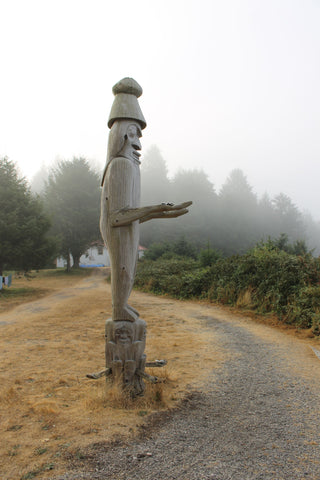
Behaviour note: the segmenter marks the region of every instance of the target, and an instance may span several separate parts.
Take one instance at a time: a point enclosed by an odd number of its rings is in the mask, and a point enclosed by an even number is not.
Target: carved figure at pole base
[[[124,386],[128,388],[133,395],[141,395],[144,390],[144,385],[141,373],[145,373],[146,355],[144,354],[146,335],[146,325],[145,321],[139,318],[135,322],[125,321],[114,322],[111,318],[107,320],[105,333],[106,339],[106,367],[112,371],[115,379],[121,382]]]
[[[145,358],[144,352],[145,344],[145,322],[139,318],[139,312],[127,303],[133,286],[138,257],[139,235],[139,223],[156,218],[173,218],[186,214],[191,201],[176,205],[169,203],[140,207],[140,157],[142,130],[147,126],[137,99],[143,93],[140,85],[132,78],[124,78],[113,87],[115,97],[108,123],[110,129],[107,160],[102,180],[101,210],[100,227],[102,235],[109,252],[111,267],[112,317],[106,324],[106,364],[114,378],[122,377],[124,387],[130,386],[137,395],[143,391],[143,381]]]

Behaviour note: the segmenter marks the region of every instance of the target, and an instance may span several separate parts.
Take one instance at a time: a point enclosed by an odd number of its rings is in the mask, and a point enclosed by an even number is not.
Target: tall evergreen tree
[[[296,240],[300,240],[304,238],[302,216],[298,209],[287,195],[281,193],[275,197],[272,202],[277,216],[277,227],[279,234],[283,233],[287,234],[289,242],[292,242]]]
[[[188,215],[187,215],[170,227],[176,232],[175,233],[176,240],[182,235],[199,246],[205,246],[209,242],[214,244],[216,232],[215,225],[217,213],[217,196],[214,189],[214,185],[209,181],[207,174],[202,170],[195,169],[191,170],[179,170],[172,181],[172,202],[177,203],[186,200],[192,200],[194,204],[190,207]]]
[[[60,239],[60,254],[69,262],[70,253],[73,255],[74,267],[78,268],[81,255],[86,251],[90,243],[99,237],[100,193],[100,178],[98,174],[91,169],[87,161],[83,157],[78,158],[74,157],[72,161],[60,161],[57,167],[52,170],[45,188],[45,200],[48,211],[51,215],[53,224],[52,232]]]
[[[155,204],[171,200],[170,199],[170,182],[168,178],[168,172],[166,163],[159,149],[155,144],[149,148],[144,156],[143,156],[141,164],[141,181],[142,185],[141,196],[141,204],[144,205]]]
[[[155,144],[148,149],[141,162],[141,205],[143,206],[161,203],[170,201],[171,187],[168,177],[168,173],[166,163],[162,156],[160,151]],[[141,243],[146,246],[153,242],[156,242],[166,237],[166,232],[170,221],[166,220],[146,222],[140,226],[140,235]]]
[[[42,195],[45,188],[46,181],[48,180],[49,172],[49,171],[45,164],[42,164],[40,168],[32,178],[30,187],[32,192],[38,194],[38,195]]]
[[[6,158],[0,159],[0,196],[1,200],[0,217],[0,276],[4,269],[19,269],[27,271],[32,268],[40,268],[47,264],[53,256],[55,249],[54,242],[47,235],[50,225],[49,217],[44,212],[42,203],[39,197],[33,195],[25,179],[20,177],[14,163]]]
[[[315,221],[309,213],[305,213],[302,217],[302,221],[304,226],[304,230],[305,232],[308,245],[308,247],[312,249],[314,254],[319,256],[320,254],[320,222]]]
[[[257,226],[257,199],[243,172],[239,169],[235,169],[230,174],[222,188],[219,194],[219,221],[218,225],[219,237],[219,244],[214,246],[219,248],[227,254],[245,252],[249,247],[254,245],[259,238]]]
[[[272,201],[266,192],[259,200],[258,205],[258,227],[260,235],[260,240],[266,240],[270,237],[274,238],[279,235],[279,232],[276,225],[277,221],[277,215],[273,205]]]

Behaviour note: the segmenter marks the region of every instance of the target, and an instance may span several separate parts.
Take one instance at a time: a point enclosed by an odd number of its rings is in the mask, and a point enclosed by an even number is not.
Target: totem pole
[[[156,218],[174,218],[188,213],[187,207],[193,202],[187,202],[177,205],[164,203],[159,205],[140,207],[140,155],[142,130],[147,126],[137,99],[141,96],[142,90],[139,84],[131,78],[124,78],[113,87],[114,99],[108,123],[110,129],[108,147],[107,160],[102,181],[101,212],[100,226],[103,239],[108,249],[111,263],[112,317],[106,321],[106,374],[122,382],[124,387],[129,389],[133,396],[142,394],[144,390],[144,379],[155,379],[145,373],[146,357],[144,353],[146,338],[146,322],[139,317],[139,312],[127,303],[133,286],[138,257],[139,235],[139,223]]]

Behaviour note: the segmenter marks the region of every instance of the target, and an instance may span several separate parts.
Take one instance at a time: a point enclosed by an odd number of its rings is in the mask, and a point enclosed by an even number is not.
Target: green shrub
[[[208,262],[203,253],[203,261],[196,262],[193,258],[182,258],[172,254],[172,250],[167,252],[155,261],[145,260],[139,264],[135,285],[143,290],[161,294],[167,294],[179,298],[207,298],[225,304],[237,305],[256,310],[261,313],[273,312],[285,321],[304,328],[311,328],[315,334],[320,334],[320,260],[314,258],[309,254],[298,256],[277,247],[271,242],[258,245],[244,255],[236,255],[226,258],[216,258],[212,266],[202,266]]]
[[[320,334],[320,313],[315,313],[312,318],[312,331],[314,334],[315,335],[319,336]]]
[[[193,259],[177,258],[167,259],[161,258],[155,261],[144,261],[139,264],[137,274],[135,280],[135,286],[144,290],[159,294],[169,294],[178,298],[188,298],[201,295],[202,289],[208,282],[204,281],[208,271],[204,270],[200,270],[197,262]]]
[[[285,313],[289,301],[297,295],[304,286],[316,284],[319,280],[319,261],[310,256],[299,257],[278,249],[272,248],[268,245],[263,245],[253,249],[243,256],[235,256],[219,260],[211,267],[212,284],[208,293],[209,298],[227,303],[235,304],[240,296],[250,288],[253,303],[259,305],[258,310],[262,312],[275,311],[280,317]]]
[[[288,305],[287,308],[286,323],[294,324],[302,328],[312,328],[316,332],[320,326],[320,286],[303,287]]]
[[[153,243],[146,251],[144,257],[145,260],[156,260],[164,257],[168,259],[171,258],[181,257],[188,258],[197,259],[197,250],[194,245],[183,238],[182,238],[176,242],[170,243],[165,242]]]
[[[222,257],[222,253],[215,249],[213,249],[208,247],[208,248],[201,250],[199,256],[199,261],[201,266],[204,267],[211,266],[216,263],[216,261]]]
[[[170,251],[171,249],[170,244],[166,243],[167,242],[163,242],[161,243],[154,243],[150,245],[150,246],[145,252],[143,259],[146,260],[156,260],[161,257],[166,253]]]

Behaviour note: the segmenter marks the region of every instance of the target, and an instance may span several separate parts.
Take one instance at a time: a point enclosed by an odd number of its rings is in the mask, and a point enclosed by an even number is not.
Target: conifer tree
[[[100,205],[100,179],[98,174],[90,168],[89,163],[82,157],[78,158],[74,157],[72,161],[60,161],[57,167],[52,170],[45,188],[45,199],[46,207],[52,218],[53,225],[52,231],[60,240],[60,253],[68,262],[71,253],[75,268],[79,267],[80,256],[86,251],[91,242],[100,238],[99,227]]]
[[[43,205],[39,197],[32,194],[28,185],[25,179],[20,177],[15,164],[6,157],[0,159],[0,196],[1,200],[0,217],[0,276],[4,270],[13,269],[26,271],[32,268],[39,268],[45,266],[52,258],[55,252],[55,246],[53,240],[47,236],[50,225],[49,217],[44,212]]]

